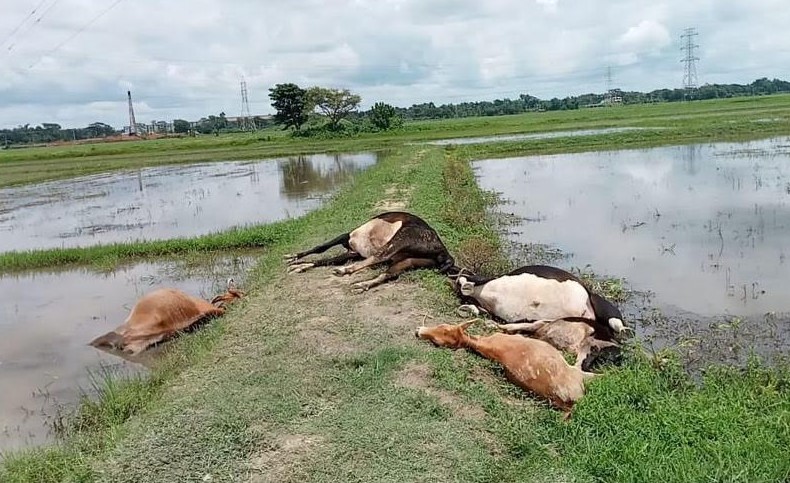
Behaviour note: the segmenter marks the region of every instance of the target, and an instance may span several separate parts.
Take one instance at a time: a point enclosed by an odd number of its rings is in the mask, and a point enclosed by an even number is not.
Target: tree
[[[317,108],[329,119],[329,125],[331,129],[337,129],[341,120],[357,109],[361,101],[360,95],[352,94],[348,89],[332,89],[317,87],[312,87],[307,92],[308,106],[311,108]]]
[[[85,129],[89,132],[91,137],[111,136],[111,135],[115,134],[115,130],[110,125],[100,122],[95,122],[88,125]]]
[[[272,106],[276,109],[276,113],[274,117],[276,123],[284,125],[284,130],[293,127],[297,132],[307,120],[306,97],[306,91],[295,84],[291,83],[277,84],[269,90],[269,96],[272,101]]]
[[[181,119],[175,119],[173,122],[173,128],[175,133],[185,133],[189,132],[190,128],[190,124],[188,121]]]
[[[369,112],[369,119],[373,125],[380,130],[389,130],[395,123],[398,120],[395,108],[391,105],[380,102],[376,102]]]

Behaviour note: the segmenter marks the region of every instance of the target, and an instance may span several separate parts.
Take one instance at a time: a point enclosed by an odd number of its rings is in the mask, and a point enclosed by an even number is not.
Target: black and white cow
[[[449,274],[452,278],[456,278],[456,285],[464,301],[472,301],[475,305],[464,305],[459,309],[476,314],[478,305],[497,318],[508,324],[575,318],[586,320],[594,328],[596,338],[608,340],[625,329],[621,312],[617,307],[603,297],[589,290],[579,278],[564,270],[554,267],[542,265],[523,266],[503,276],[486,278],[466,273],[462,270],[451,270]]]
[[[349,275],[366,268],[383,263],[389,263],[388,270],[372,279],[352,284],[353,290],[364,291],[395,278],[406,270],[420,268],[434,268],[445,274],[454,264],[454,260],[434,229],[418,216],[405,212],[385,212],[374,217],[352,231],[341,235],[325,243],[308,250],[292,255],[285,255],[291,273],[300,272],[319,266],[341,265],[356,259],[355,263],[334,269],[333,273],[338,276]],[[322,253],[337,245],[341,245],[348,251],[335,257],[308,262],[302,259],[311,254]]]

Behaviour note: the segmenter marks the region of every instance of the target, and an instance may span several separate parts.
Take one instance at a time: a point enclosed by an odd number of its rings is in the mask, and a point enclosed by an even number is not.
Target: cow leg
[[[347,261],[361,258],[359,254],[350,250],[342,254],[326,259],[316,260],[315,262],[297,263],[289,264],[288,273],[301,273],[315,267],[337,265],[341,265]]]
[[[511,334],[522,332],[532,333],[538,330],[543,327],[552,321],[540,320],[540,321],[520,323],[500,324],[496,324],[496,328],[504,332]]]
[[[420,258],[407,258],[393,264],[388,270],[374,278],[369,280],[355,283],[351,286],[353,291],[363,292],[368,290],[387,281],[395,278],[405,271],[412,269],[434,267],[436,264],[435,260]]]
[[[322,253],[337,245],[341,245],[348,249],[350,249],[349,243],[350,233],[345,233],[329,241],[308,250],[294,254],[286,254],[284,257],[289,265],[296,264],[302,258],[309,255]]]
[[[388,261],[393,260],[396,265],[398,261],[407,259],[415,240],[419,240],[420,233],[415,233],[407,228],[403,228],[398,231],[386,245],[375,254],[361,261],[345,267],[339,268],[333,270],[334,274],[340,276],[352,274],[363,269]]]
[[[457,315],[464,318],[478,317],[482,313],[488,313],[485,310],[472,304],[465,304],[459,306],[456,311]]]
[[[332,273],[338,276],[348,275],[352,274],[369,267],[382,263],[388,259],[375,255],[350,265],[333,269]]]

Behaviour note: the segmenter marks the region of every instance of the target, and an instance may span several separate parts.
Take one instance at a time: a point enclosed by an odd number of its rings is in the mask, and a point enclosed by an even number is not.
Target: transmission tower
[[[247,84],[243,77],[241,83],[241,93],[242,101],[241,114],[239,120],[239,126],[242,131],[255,131],[255,123],[251,116],[249,106]]]
[[[137,134],[136,124],[131,95],[130,91],[127,91],[128,100],[129,120],[129,136],[136,136]]]
[[[697,81],[696,61],[700,59],[695,56],[694,49],[700,47],[694,41],[694,37],[698,35],[695,28],[686,28],[681,36],[682,47],[681,48],[685,55],[681,60],[684,64],[683,86],[686,91],[687,96],[697,88]]]
[[[604,95],[604,104],[608,106],[621,103],[622,101],[622,97],[619,90],[613,88],[613,71],[611,66],[607,66],[606,73],[606,91]]]
[[[612,70],[611,66],[607,66],[606,75],[606,86],[607,92],[611,91],[612,89],[613,78],[612,74]]]
[[[612,70],[611,66],[607,66],[606,71],[606,91],[604,95],[604,104],[611,105],[612,97]]]

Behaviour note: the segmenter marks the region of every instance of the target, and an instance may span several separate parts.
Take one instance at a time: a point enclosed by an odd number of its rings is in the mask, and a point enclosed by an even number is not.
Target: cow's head
[[[228,304],[233,302],[245,296],[245,293],[242,291],[237,289],[235,282],[233,278],[229,278],[227,281],[227,288],[226,292],[222,294],[215,297],[211,300],[211,304],[219,308],[224,308]]]
[[[459,349],[463,346],[466,335],[465,330],[476,321],[474,320],[455,325],[446,324],[442,324],[432,327],[418,327],[415,331],[415,336],[420,339],[427,340],[435,345],[439,347],[444,347],[454,349]]]

